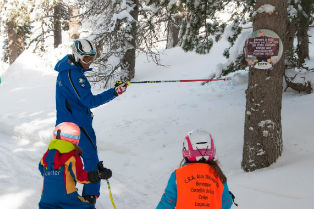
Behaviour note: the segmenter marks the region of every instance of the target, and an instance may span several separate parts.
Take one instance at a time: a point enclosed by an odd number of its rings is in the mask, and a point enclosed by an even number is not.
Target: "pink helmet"
[[[55,139],[59,139],[67,141],[72,143],[73,144],[78,145],[80,138],[80,129],[76,124],[69,122],[65,122],[61,123],[55,127],[53,135]]]
[[[204,159],[209,161],[214,159],[216,151],[214,144],[214,141],[210,133],[207,132],[203,130],[198,130],[198,129],[190,132],[186,135],[184,140],[182,153],[184,158],[186,158],[190,161],[198,161],[204,158]]]

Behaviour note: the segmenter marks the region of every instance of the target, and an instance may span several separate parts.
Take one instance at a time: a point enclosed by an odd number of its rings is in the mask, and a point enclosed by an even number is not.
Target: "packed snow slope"
[[[170,174],[180,164],[183,138],[186,133],[195,128],[205,129],[212,133],[217,147],[217,156],[228,179],[230,190],[235,194],[239,209],[313,209],[314,165],[313,137],[314,133],[314,103],[313,94],[307,95],[297,93],[290,89],[284,93],[282,107],[282,118],[284,150],[282,156],[270,167],[249,173],[244,172],[240,166],[242,156],[245,107],[245,94],[248,76],[247,71],[242,71],[229,76],[233,79],[229,81],[211,82],[202,86],[199,82],[187,83],[136,84],[130,85],[126,93],[106,104],[94,109],[94,127],[96,132],[99,155],[105,166],[112,169],[114,175],[110,180],[114,199],[117,208],[148,209],[156,207],[166,185]],[[0,108],[0,209],[36,209],[41,194],[42,178],[37,168],[40,159],[51,139],[56,117],[55,108],[55,82],[57,74],[52,67],[65,53],[54,54],[41,58],[26,50],[6,71],[2,76]],[[224,47],[216,45],[209,55],[197,55],[193,53],[184,53],[179,47],[165,51],[161,58],[166,67],[160,67],[148,62],[143,55],[137,61],[135,80],[158,80],[206,78],[218,69],[219,64],[226,61],[221,55]],[[102,183],[101,195],[97,202],[97,209],[112,209],[106,184]],[[312,56],[310,63],[314,61]],[[95,89],[95,93],[101,90]]]

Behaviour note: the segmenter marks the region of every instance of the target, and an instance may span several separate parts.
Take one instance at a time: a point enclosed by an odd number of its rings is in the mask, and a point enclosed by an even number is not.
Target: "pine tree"
[[[53,37],[53,43],[54,48],[58,47],[62,42],[62,31],[65,31],[69,29],[70,10],[71,6],[67,0],[36,0],[34,8],[32,11],[32,21],[36,26],[33,30],[34,32],[30,38],[28,46],[34,45],[34,51],[39,52],[44,52],[50,43],[49,38]]]
[[[239,0],[229,1],[225,0],[219,1],[204,0],[196,1],[187,0],[177,1],[171,1],[167,0],[163,1],[153,0],[149,0],[148,3],[159,8],[167,8],[167,15],[173,18],[182,17],[182,21],[180,25],[179,40],[179,45],[186,51],[194,51],[201,54],[209,53],[209,52],[215,41],[219,41],[226,28],[227,24],[219,18],[218,13],[223,11],[228,7],[233,7],[234,9],[233,13],[229,21],[231,25],[231,30],[228,39],[231,45],[230,47],[226,49],[224,55],[228,57],[230,48],[235,42],[242,29],[241,25],[246,24],[250,15],[251,9],[254,2],[247,0]]]
[[[288,8],[288,24],[286,38],[285,48],[286,57],[288,65],[288,68],[292,68],[296,67],[301,68],[305,68],[304,63],[306,58],[309,58],[309,36],[308,34],[309,28],[313,21],[314,17],[314,1],[308,0],[290,0]],[[294,47],[294,43],[295,37],[297,40],[297,45]]]
[[[137,35],[138,8],[138,4],[137,0],[124,0],[112,2],[110,1],[98,2],[93,2],[92,6],[98,5],[96,10],[91,10],[93,18],[102,17],[103,21],[96,25],[97,28],[93,28],[94,33],[96,33],[95,38],[101,56],[95,61],[99,66],[103,66],[106,68],[99,67],[101,73],[105,75],[107,80],[106,85],[110,79],[114,80],[121,80],[125,81],[133,78],[135,73],[135,55]],[[111,68],[107,69],[108,61],[115,63]],[[102,11],[98,9],[102,7]]]
[[[154,61],[158,64],[158,52],[153,48],[159,40],[158,34],[160,33],[160,25],[156,24],[159,20],[153,17],[154,10],[145,6],[145,2],[136,0],[104,1],[89,0],[82,4],[85,8],[84,18],[86,22],[93,22],[88,30],[93,31],[91,37],[96,43],[99,56],[95,62],[95,68],[96,74],[91,75],[92,77],[92,81],[99,82],[99,81],[104,82],[106,86],[111,85],[113,80],[129,80],[134,77],[135,71],[136,52],[143,52]]]
[[[30,12],[34,6],[32,2],[27,0],[22,1],[12,0],[8,0],[1,2],[1,6],[0,10],[2,15],[1,20],[2,24],[6,25],[5,30],[3,30],[7,33],[8,41],[8,59],[10,64],[14,62],[19,55],[23,52],[25,48],[26,40],[31,32]]]
[[[288,7],[288,20],[287,31],[285,39],[285,54],[286,72],[284,77],[286,85],[285,92],[289,87],[298,92],[303,92],[308,94],[312,93],[312,86],[310,82],[306,79],[307,75],[304,71],[294,70],[297,69],[301,69],[310,70],[308,66],[305,65],[305,59],[309,57],[309,39],[308,34],[309,26],[313,23],[314,2],[310,1],[302,0],[303,1],[295,0],[290,0]],[[297,39],[297,44],[295,47],[294,42]],[[301,77],[305,79],[297,79]]]

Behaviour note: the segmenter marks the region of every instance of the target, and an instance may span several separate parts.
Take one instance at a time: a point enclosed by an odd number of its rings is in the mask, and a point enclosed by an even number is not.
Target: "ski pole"
[[[160,83],[177,82],[199,82],[203,81],[204,82],[208,81],[206,82],[219,81],[223,81],[232,80],[229,78],[226,78],[222,79],[199,79],[183,80],[163,80],[147,81],[130,81],[129,83],[139,84],[146,83]]]
[[[152,83],[162,83],[179,82],[206,82],[219,81],[223,81],[232,80],[229,78],[226,78],[222,79],[199,79],[183,80],[163,80],[147,81],[131,81],[125,82],[128,84],[126,85],[135,84]],[[117,86],[123,83],[123,81],[116,81],[116,85],[114,86]]]
[[[107,183],[107,185],[109,192],[109,196],[112,204],[114,208],[115,209],[117,209],[113,200],[111,189],[111,187],[108,179],[105,179]],[[105,169],[103,165],[103,161],[99,161],[97,164],[97,167],[99,171],[104,171]]]
[[[108,179],[106,179],[109,192],[110,199],[112,204],[114,208],[115,209],[117,209],[113,200],[113,196],[112,195],[110,184]]]

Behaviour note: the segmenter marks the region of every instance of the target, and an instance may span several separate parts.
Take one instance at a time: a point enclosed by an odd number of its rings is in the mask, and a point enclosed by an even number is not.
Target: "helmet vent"
[[[83,51],[84,53],[82,45],[80,41],[76,42],[78,43],[78,48],[77,46],[78,50],[82,53]]]
[[[195,144],[205,144],[209,142],[207,142],[198,142]]]
[[[214,159],[216,151],[213,139],[210,133],[207,132],[199,129],[196,129],[186,135],[183,144],[182,154],[184,158],[186,158],[190,161],[198,161],[202,159],[203,158],[207,161]]]
[[[89,44],[91,49],[90,52],[92,52],[94,50],[92,45],[90,41],[86,40],[88,44]]]
[[[61,134],[61,130],[59,128],[57,131],[56,139],[61,139],[60,134]]]

